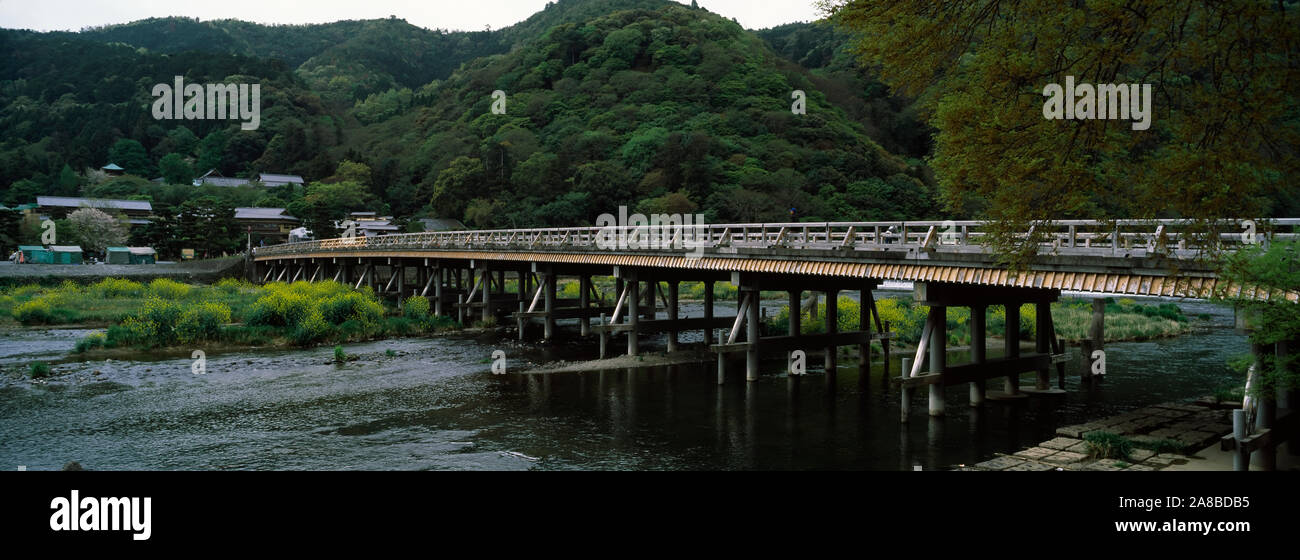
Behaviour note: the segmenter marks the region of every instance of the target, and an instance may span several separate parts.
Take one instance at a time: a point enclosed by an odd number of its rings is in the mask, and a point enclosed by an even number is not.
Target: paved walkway
[[[1096,471],[1215,470],[1232,470],[1231,453],[1218,451],[1220,436],[1231,432],[1230,411],[1183,403],[1164,403],[1084,424],[1060,427],[1056,430],[1057,437],[1011,455],[1003,455],[959,470],[1000,471],[1088,470]],[[1082,438],[1091,432],[1107,432],[1120,435],[1140,445],[1162,442],[1200,451],[1190,454],[1172,453],[1156,453],[1147,449],[1133,449],[1127,460],[1091,458],[1088,445]],[[1284,449],[1279,451],[1279,469],[1283,468]]]

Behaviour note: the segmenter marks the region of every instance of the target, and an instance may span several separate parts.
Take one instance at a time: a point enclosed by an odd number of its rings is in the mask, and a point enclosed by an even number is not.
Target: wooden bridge
[[[1204,225],[1180,220],[1056,221],[1038,224],[1018,237],[1038,250],[1016,274],[983,244],[990,234],[986,223],[966,221],[685,225],[671,222],[629,226],[437,232],[319,240],[255,248],[250,275],[263,282],[335,280],[396,297],[430,297],[434,313],[488,319],[513,317],[523,338],[525,322],[541,321],[546,340],[555,336],[557,320],[576,319],[581,336],[599,336],[603,356],[612,337],[626,337],[628,355],[638,354],[642,334],[666,333],[668,351],[677,351],[680,331],[702,330],[707,347],[718,356],[718,383],[723,382],[728,355],[744,353],[747,380],[757,380],[760,354],[824,348],[826,372],[835,372],[838,347],[858,345],[863,369],[868,368],[872,340],[882,340],[887,365],[891,330],[876,308],[872,292],[888,281],[913,282],[917,300],[931,309],[912,367],[898,379],[905,389],[930,386],[930,414],[943,415],[943,388],[956,383],[969,383],[973,405],[990,398],[1022,398],[1019,374],[1037,371],[1036,392],[1056,392],[1064,385],[1063,343],[1054,336],[1050,306],[1062,292],[1203,298],[1219,294],[1265,299],[1300,300],[1300,294],[1233,285],[1218,279],[1216,257],[1249,244],[1296,238],[1300,218],[1219,223],[1224,233],[1206,235]],[[760,291],[788,292],[791,310],[800,308],[805,292],[826,298],[824,334],[800,334],[800,313],[791,313],[788,335],[760,337]],[[1008,324],[1017,324],[1023,303],[1037,306],[1035,351],[1022,355],[1018,340],[1008,340],[1003,358],[985,359],[985,312],[989,306],[1004,305]],[[971,307],[973,363],[957,366],[946,365],[946,307]],[[857,331],[841,332],[837,326],[837,294],[857,290],[862,311]],[[704,282],[704,316],[680,318],[678,300],[680,282]],[[714,317],[713,285],[725,281],[738,286],[735,317]],[[613,277],[617,297],[607,302],[595,288],[592,277]],[[557,298],[559,279],[576,278],[580,287],[576,298]],[[1004,376],[1005,391],[986,395],[985,380]],[[1049,387],[1053,363],[1058,371],[1058,388]],[[656,319],[656,300],[662,303],[666,319]],[[514,293],[507,293],[507,276],[516,280]]]

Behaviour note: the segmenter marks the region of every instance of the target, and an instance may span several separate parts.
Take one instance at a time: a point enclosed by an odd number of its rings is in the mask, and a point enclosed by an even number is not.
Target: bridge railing
[[[689,251],[693,249],[718,250],[741,247],[754,248],[886,250],[924,248],[940,251],[982,250],[982,241],[992,234],[986,221],[900,221],[896,222],[817,222],[685,225],[674,223],[625,226],[447,231],[326,239],[255,248],[255,257],[355,250],[451,250],[456,249],[526,251],[600,250],[617,251]],[[1281,219],[1227,220],[1211,224],[1182,220],[1062,220],[1035,223],[1028,231],[1014,234],[1018,239],[1037,241],[1041,252],[1064,254],[1159,254],[1185,258],[1209,250],[1229,250],[1274,239],[1300,239],[1300,218]]]

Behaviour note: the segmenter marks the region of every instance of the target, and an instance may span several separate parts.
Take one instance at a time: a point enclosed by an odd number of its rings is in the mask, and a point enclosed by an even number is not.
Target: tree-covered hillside
[[[703,212],[712,220],[787,220],[793,207],[797,219],[871,219],[935,217],[932,195],[919,179],[923,172],[877,146],[863,128],[830,102],[805,72],[782,61],[761,39],[727,19],[672,3],[659,9],[621,11],[582,23],[554,26],[527,48],[474,61],[428,92],[428,102],[349,136],[349,159],[360,159],[374,168],[398,169],[390,184],[378,185],[397,213],[418,213],[426,200],[435,215],[461,218],[479,227],[591,223],[599,213],[616,211],[618,206]],[[791,114],[793,90],[807,93],[807,114]],[[507,114],[492,114],[493,91],[507,92]]]
[[[285,206],[324,236],[350,210],[371,210],[406,219],[428,216],[458,218],[476,227],[582,225],[623,205],[646,211],[693,212],[715,221],[938,218],[930,174],[919,160],[928,149],[928,130],[913,126],[908,101],[894,98],[841,54],[843,38],[818,25],[800,24],[753,33],[729,19],[669,0],[559,0],[517,25],[498,30],[466,32],[421,29],[396,18],[311,25],[263,25],[233,20],[153,19],[68,33],[0,30],[0,202],[13,207],[47,194],[150,199],[161,212],[179,216],[181,207]],[[151,88],[178,75],[190,83],[261,83],[261,128],[243,132],[235,120],[154,120]],[[214,168],[228,177],[251,177],[260,172],[299,174],[309,182],[307,188],[239,189],[189,186],[190,178]],[[111,161],[127,169],[127,177],[112,179],[92,171]],[[163,244],[173,234],[162,226],[143,233],[142,243]],[[793,91],[806,92],[806,114],[792,114]],[[496,89],[507,93],[505,115],[491,113]]]
[[[124,139],[143,146],[142,160],[132,162],[127,171],[149,179],[160,174],[158,163],[170,153],[186,158],[198,173],[213,167],[230,176],[258,171],[274,171],[324,176],[334,169],[326,150],[339,141],[340,115],[332,111],[279,61],[239,56],[191,51],[175,54],[152,54],[119,44],[107,44],[54,34],[0,30],[0,163],[0,186],[5,204],[31,202],[35,194],[77,194],[75,182],[63,193],[57,180],[65,166],[76,172],[108,164],[113,146]],[[155,120],[151,113],[153,84],[172,83],[175,75],[183,75],[187,83],[238,82],[261,83],[261,120],[258,130],[243,132],[233,120]]]

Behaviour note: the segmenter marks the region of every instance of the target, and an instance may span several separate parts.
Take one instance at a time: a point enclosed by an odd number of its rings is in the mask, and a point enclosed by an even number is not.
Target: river
[[[519,374],[529,363],[592,358],[594,344],[574,341],[546,349],[487,334],[389,340],[345,345],[356,361],[332,364],[332,347],[207,355],[204,374],[194,375],[188,353],[142,359],[63,363],[56,366],[57,377],[40,384],[16,377],[32,359],[59,359],[86,332],[72,329],[16,330],[0,334],[0,363],[10,374],[0,385],[0,467],[48,471],[73,460],[91,470],[527,470],[941,469],[978,462],[1050,438],[1056,428],[1157,403],[1205,396],[1233,376],[1225,361],[1248,350],[1246,338],[1232,329],[1232,310],[1205,303],[1181,303],[1188,317],[1209,314],[1189,335],[1147,342],[1108,344],[1106,378],[1096,385],[1080,386],[1076,348],[1065,395],[991,404],[978,412],[968,407],[966,386],[948,388],[946,418],[926,417],[924,395],[917,395],[909,424],[899,422],[899,390],[888,388],[883,365],[877,361],[868,379],[860,379],[854,359],[842,358],[837,375],[786,376],[783,360],[764,361],[761,380],[746,384],[742,366],[733,367],[726,386],[716,385],[714,364],[648,367],[585,373]],[[497,349],[506,351],[509,374],[492,375],[489,356]],[[966,362],[965,352],[952,352],[949,363]],[[810,369],[820,369],[820,356],[809,354]],[[898,350],[888,372],[898,376]],[[765,302],[772,314],[782,302]],[[684,313],[699,316],[696,303]]]

